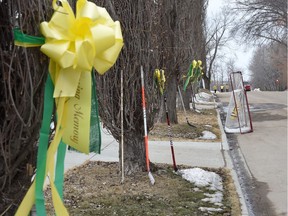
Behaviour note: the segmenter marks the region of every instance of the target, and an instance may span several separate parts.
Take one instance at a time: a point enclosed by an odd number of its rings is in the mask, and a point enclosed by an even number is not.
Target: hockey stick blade
[[[155,180],[151,172],[149,170],[148,175],[148,176],[152,185],[156,184],[155,183]]]

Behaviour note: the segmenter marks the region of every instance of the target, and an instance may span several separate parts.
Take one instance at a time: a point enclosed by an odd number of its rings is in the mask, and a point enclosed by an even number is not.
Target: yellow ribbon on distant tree
[[[189,67],[189,68],[186,78],[187,76],[187,78],[184,85],[184,91],[186,91],[186,89],[189,83],[191,82],[191,83],[199,81],[202,75],[204,74],[202,70],[203,70],[202,66],[202,62],[201,60],[195,61],[197,60],[193,60]]]
[[[123,46],[123,40],[119,21],[114,22],[108,13],[105,8],[97,6],[93,3],[86,0],[78,0],[76,8],[76,17],[67,0],[53,0],[53,7],[55,11],[50,21],[41,23],[40,28],[42,33],[45,37],[45,43],[41,47],[41,51],[47,55],[50,59],[49,70],[51,78],[54,84],[54,96],[57,110],[57,125],[54,138],[49,147],[47,154],[46,174],[49,174],[52,192],[52,197],[56,215],[69,215],[58,193],[54,183],[54,158],[59,144],[62,138],[64,143],[71,146],[81,152],[89,153],[90,118],[91,108],[91,71],[94,66],[99,74],[103,74],[114,65]],[[35,200],[35,180],[18,209],[16,215],[28,215],[32,207]]]
[[[166,78],[165,77],[164,70],[162,69],[155,69],[154,74],[154,79],[156,83],[158,88],[159,88],[160,94],[163,95],[165,87]]]

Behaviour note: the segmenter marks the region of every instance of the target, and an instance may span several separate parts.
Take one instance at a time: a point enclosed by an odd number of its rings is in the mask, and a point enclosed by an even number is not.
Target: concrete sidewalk
[[[217,110],[218,118],[218,124],[222,133],[222,142],[203,142],[191,142],[187,141],[181,142],[173,142],[175,157],[177,165],[187,165],[195,167],[203,167],[220,168],[229,165],[230,157],[225,156],[225,151],[229,150],[225,132],[224,132],[220,118],[219,112]],[[101,154],[91,153],[88,155],[71,151],[67,151],[65,161],[65,171],[73,167],[81,165],[87,160],[102,161],[112,161],[119,162],[119,145],[113,137],[105,129],[101,128],[102,141]],[[151,162],[172,164],[171,150],[169,141],[149,141],[149,155]],[[207,96],[204,92],[201,98],[200,96],[195,102],[196,109],[215,109],[218,105],[215,101],[214,96],[209,96],[209,98],[205,98]],[[212,100],[214,102],[208,102]]]
[[[221,152],[221,143],[211,142],[173,142],[175,158],[177,165],[187,165],[195,167],[204,167],[217,168],[225,166],[224,158]],[[149,141],[149,153],[151,161],[157,163],[163,163],[172,164],[172,158],[170,145],[170,141]]]
[[[111,162],[115,162],[119,161],[118,150],[119,152],[119,147],[118,143],[113,137],[113,136],[108,133],[105,129],[101,128],[101,137],[102,141],[101,148],[101,154],[92,153],[88,154],[87,154],[76,152],[72,150],[67,150],[64,164],[65,162],[64,168],[65,172],[71,168],[79,166],[88,161],[100,161]]]
[[[223,158],[222,143],[216,142],[173,142],[174,149],[176,161],[177,165],[185,165],[201,167],[206,167],[217,168],[225,166],[225,159]],[[102,129],[102,139],[101,154],[90,153],[88,155],[81,153],[73,151],[67,151],[65,159],[65,171],[74,167],[79,166],[85,162],[90,160],[93,161],[102,161],[119,162],[119,145],[115,139],[104,129]],[[171,150],[169,141],[149,141],[149,155],[151,162],[172,164]]]

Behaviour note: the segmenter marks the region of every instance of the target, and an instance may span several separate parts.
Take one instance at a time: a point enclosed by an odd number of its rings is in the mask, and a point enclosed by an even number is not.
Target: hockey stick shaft
[[[178,85],[178,90],[181,102],[184,112],[184,113],[186,120],[187,124],[192,127],[196,127],[190,123],[187,116],[186,110],[184,104],[183,99],[180,88],[179,87]]]
[[[176,172],[178,169],[176,165],[175,155],[174,152],[174,148],[172,138],[172,134],[170,122],[169,116],[167,103],[167,99],[165,95],[164,96],[164,101],[166,114],[166,118],[168,127],[168,131],[170,142],[171,151],[173,163],[174,171]]]
[[[144,126],[144,140],[145,144],[146,158],[146,165],[149,178],[152,185],[156,182],[155,181],[153,177],[151,172],[150,171],[150,162],[149,157],[148,140],[147,128],[146,111],[146,104],[145,97],[144,80],[144,75],[143,68],[141,65],[141,83],[142,89],[141,87],[142,99],[143,114]]]

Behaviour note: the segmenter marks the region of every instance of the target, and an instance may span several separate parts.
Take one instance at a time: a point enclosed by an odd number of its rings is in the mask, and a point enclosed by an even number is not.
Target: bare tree
[[[236,0],[236,5],[234,8],[235,14],[238,15],[234,17],[235,19],[235,26],[233,29],[233,34],[237,33],[246,40],[251,42],[260,44],[272,41],[282,44],[287,47],[287,1],[285,0]]]
[[[287,74],[287,47],[281,44],[275,42],[271,42],[269,46],[270,49],[269,49],[271,61],[272,66],[280,72],[279,78],[276,84],[277,84],[277,90],[286,90],[287,88],[287,81],[288,83]]]
[[[205,72],[206,68],[206,63],[205,42],[205,38],[204,33],[206,13],[207,4],[208,0],[193,0],[191,3],[191,0],[186,0],[184,1],[177,1],[177,21],[178,25],[177,30],[177,35],[175,35],[175,39],[176,43],[178,49],[175,50],[176,58],[176,64],[179,70],[178,79],[178,85],[183,86],[185,81],[181,78],[186,75],[193,60],[201,60]],[[190,109],[189,103],[191,99],[191,95],[193,94],[192,88],[187,88],[186,92],[182,92],[184,103],[185,109]]]
[[[227,72],[227,76],[228,75],[233,72],[236,72],[237,71],[236,67],[236,63],[235,59],[230,58],[226,63]]]
[[[51,1],[46,1],[32,0],[27,2],[2,0],[0,3],[0,68],[0,136],[0,213],[7,209],[7,215],[13,215],[19,201],[25,193],[26,187],[30,182],[31,177],[26,171],[26,167],[35,167],[36,154],[37,144],[42,116],[43,98],[44,83],[48,72],[48,59],[41,53],[39,48],[21,48],[14,46],[13,35],[13,28],[18,27],[22,30],[31,35],[39,35],[39,25],[41,21],[46,20],[48,16],[52,14]]]
[[[170,112],[176,114],[176,96],[177,82],[183,68],[185,74],[192,59],[205,59],[205,45],[203,37],[203,25],[205,6],[205,0],[193,0],[193,5],[190,0],[181,1],[171,0],[167,1],[163,0],[148,1],[130,0],[113,1],[109,0],[95,0],[97,5],[106,7],[115,20],[119,20],[122,26],[125,45],[117,63],[110,71],[103,76],[97,76],[97,85],[100,116],[104,124],[116,139],[120,140],[120,71],[124,70],[124,97],[125,111],[124,115],[125,153],[125,172],[128,174],[145,169],[145,150],[143,142],[143,118],[141,96],[140,66],[144,66],[147,108],[148,128],[153,127],[155,116],[159,109],[161,100],[156,92],[153,80],[153,73],[155,68],[166,68],[168,84],[167,91],[170,99],[169,106]],[[0,38],[1,44],[0,55],[1,59],[0,78],[1,82],[0,93],[0,115],[3,120],[0,124],[0,185],[1,193],[13,182],[14,178],[19,172],[23,173],[27,164],[34,166],[40,125],[42,114],[44,81],[46,80],[47,73],[48,59],[36,48],[27,49],[14,47],[12,29],[17,26],[26,33],[32,35],[39,35],[39,23],[44,20],[49,20],[52,13],[51,1],[32,0],[27,2],[2,0],[0,4]],[[4,197],[0,204],[0,209],[4,208],[9,198]],[[69,0],[74,10],[76,0]],[[19,187],[24,188],[23,193],[27,189],[19,183]],[[19,193],[19,200],[23,194]],[[25,179],[30,181],[30,176]]]
[[[241,68],[237,66],[236,67],[236,62],[235,58],[230,58],[226,61],[225,66],[226,77],[227,81],[229,79],[229,75],[233,72],[239,71],[243,71],[242,73],[244,74],[244,72],[242,68]]]
[[[116,65],[111,71],[102,76],[97,76],[97,89],[99,93],[99,110],[101,118],[104,124],[114,137],[118,140],[120,139],[120,70],[124,70],[124,123],[125,173],[128,174],[141,170],[145,170],[145,150],[143,142],[143,119],[141,97],[140,66],[144,66],[147,107],[148,127],[153,127],[155,117],[161,105],[161,100],[154,85],[153,78],[153,73],[156,68],[164,68],[167,82],[166,89],[166,94],[169,95],[168,100],[169,117],[177,123],[176,108],[177,78],[179,78],[181,67],[185,68],[184,74],[194,56],[201,55],[202,48],[193,49],[197,43],[191,44],[192,36],[188,33],[199,32],[198,27],[202,25],[201,10],[197,14],[199,8],[192,4],[189,0],[181,1],[170,0],[146,1],[127,0],[119,1],[95,1],[100,5],[106,7],[108,11],[112,13],[115,18],[119,19],[123,28],[124,47]],[[190,22],[196,16],[199,22]],[[192,2],[199,2],[198,0]]]
[[[178,47],[179,44],[176,39],[179,34],[179,31],[177,31],[178,25],[178,20],[180,15],[179,8],[184,9],[180,5],[181,3],[177,1],[173,0],[163,0],[161,10],[160,12],[161,16],[161,21],[162,27],[160,31],[162,30],[159,35],[162,40],[158,41],[160,45],[162,53],[161,58],[160,67],[166,71],[166,88],[165,93],[167,97],[167,104],[170,120],[173,123],[177,123],[176,102],[177,82],[177,78],[179,75],[179,63],[177,62],[179,50]],[[162,122],[165,122],[166,120],[165,112],[160,113]]]
[[[255,88],[259,88],[262,90],[278,90],[279,87],[276,80],[280,80],[280,72],[277,67],[273,66],[273,61],[271,57],[270,46],[268,45],[263,45],[256,50],[254,54],[251,62],[249,68],[251,70],[252,74],[252,84]]]
[[[231,36],[228,33],[230,27],[232,22],[230,18],[230,13],[228,8],[223,8],[222,11],[207,23],[205,30],[206,42],[206,50],[207,64],[207,68],[205,72],[205,78],[206,86],[210,88],[210,83],[216,61],[220,59],[219,51],[224,47],[225,47],[230,40],[231,40]]]
[[[170,120],[173,123],[177,123],[176,106],[177,85],[182,85],[183,80],[180,78],[186,74],[193,59],[201,59],[205,66],[205,55],[204,30],[204,24],[206,5],[207,0],[184,0],[180,1],[170,0],[162,0],[162,9],[160,14],[161,18],[161,24],[159,27],[159,36],[162,38],[159,41],[159,46],[163,55],[161,56],[160,67],[165,68],[167,77],[167,85],[166,92],[169,97],[167,97],[168,108]],[[187,109],[189,108],[189,101],[191,93],[190,87],[187,92],[183,94],[184,102]],[[162,121],[166,121],[165,113],[162,113]]]
[[[125,45],[115,66],[103,76],[97,76],[97,85],[100,117],[105,126],[111,133],[116,140],[120,140],[121,133],[120,128],[120,71],[123,70],[124,84],[124,146],[125,152],[124,157],[125,173],[130,174],[139,171],[145,171],[145,148],[143,136],[144,132],[143,123],[143,117],[141,95],[141,87],[140,66],[143,66],[145,83],[147,119],[148,128],[153,127],[154,117],[159,107],[160,100],[153,84],[153,74],[158,62],[160,53],[155,48],[159,39],[157,35],[157,26],[161,24],[157,15],[160,9],[156,1],[146,1],[124,0],[122,1],[96,1],[97,5],[103,6],[107,8],[108,12],[120,21]]]

